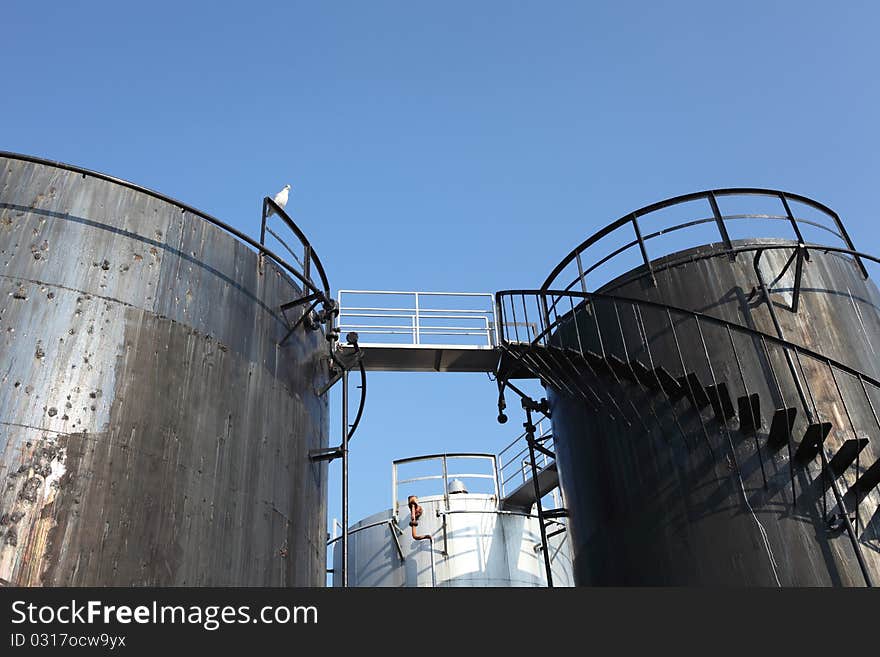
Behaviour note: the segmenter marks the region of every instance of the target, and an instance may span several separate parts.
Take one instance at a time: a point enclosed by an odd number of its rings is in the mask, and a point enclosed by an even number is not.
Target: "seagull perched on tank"
[[[281,208],[284,209],[288,201],[289,191],[292,185],[286,184],[273,198],[274,202]],[[275,214],[274,210],[270,205],[267,215],[268,216]]]

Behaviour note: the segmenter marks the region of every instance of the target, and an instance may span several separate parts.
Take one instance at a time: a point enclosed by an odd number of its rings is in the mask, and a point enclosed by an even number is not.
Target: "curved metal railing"
[[[726,188],[696,192],[679,196],[648,205],[624,216],[593,234],[574,249],[556,266],[541,286],[541,290],[557,289],[565,293],[575,289],[586,293],[590,288],[587,281],[601,267],[629,252],[637,251],[637,257],[653,279],[654,273],[652,261],[683,249],[679,248],[666,252],[650,253],[649,245],[658,238],[701,225],[715,227],[721,252],[732,254],[736,249],[731,238],[729,227],[739,221],[748,220],[785,224],[792,230],[789,235],[776,235],[792,244],[807,244],[802,227],[809,226],[834,236],[841,241],[848,253],[852,253],[863,275],[867,278],[868,274],[839,216],[828,206],[804,196],[783,191],[759,188]],[[718,201],[734,198],[739,202],[746,198],[753,200],[754,196],[780,203],[776,213],[756,212],[723,213]],[[659,213],[665,209],[705,200],[707,216],[687,216],[684,221],[665,223]],[[590,249],[609,236],[623,242],[619,246],[593,254]],[[818,219],[795,215],[792,207],[802,206],[818,213]],[[643,232],[652,219],[658,219],[663,223],[647,232]],[[595,288],[610,281],[600,279]],[[676,208],[690,213],[696,211],[689,208]],[[698,245],[708,244],[703,238]]]
[[[318,256],[307,237],[283,209],[271,198],[265,197],[263,201],[260,244],[265,246],[265,236],[268,231],[299,263],[303,269],[303,275],[311,282],[311,268],[313,264],[320,279],[325,302],[332,299],[329,282],[322,264]],[[298,239],[303,249],[303,258],[298,257],[282,238],[268,226],[268,217],[276,214],[280,219]]]

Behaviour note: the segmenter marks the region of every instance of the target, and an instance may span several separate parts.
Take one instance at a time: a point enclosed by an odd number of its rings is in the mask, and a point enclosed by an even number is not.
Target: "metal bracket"
[[[310,459],[315,462],[327,461],[331,461],[342,457],[342,447],[340,446],[327,448],[309,450],[308,454]]]
[[[809,255],[803,243],[799,243],[797,250],[797,256],[795,268],[795,274],[794,287],[791,308],[792,313],[798,312],[803,270],[803,263],[805,259],[809,260]]]
[[[388,523],[391,534],[395,544],[396,549],[400,559],[401,563],[405,563],[405,556],[402,549],[398,536],[398,532],[402,533],[400,529],[396,525],[393,520],[389,520]]]
[[[531,397],[523,396],[521,402],[524,410],[538,412],[542,414],[546,417],[550,418],[550,413],[549,404],[546,398],[542,398],[539,402],[534,401]]]
[[[548,457],[555,460],[556,458],[555,453],[543,446],[539,441],[539,440],[532,437],[527,436],[527,440],[534,448],[536,450]]]
[[[303,304],[313,301],[319,301],[323,298],[323,294],[317,293],[311,293],[295,300],[281,305],[281,311],[284,313],[289,310]]]
[[[318,396],[322,396],[336,384],[343,377],[344,373],[358,367],[364,356],[364,351],[358,350],[350,355],[343,357],[331,352],[330,357],[332,362],[331,369],[333,373],[327,384],[318,391]]]

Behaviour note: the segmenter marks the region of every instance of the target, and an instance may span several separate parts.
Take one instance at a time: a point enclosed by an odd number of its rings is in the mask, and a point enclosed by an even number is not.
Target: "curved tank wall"
[[[880,456],[880,390],[818,357],[793,355],[793,366],[806,397],[802,402],[781,346],[661,308],[609,300],[595,300],[576,309],[553,337],[559,345],[583,347],[654,367],[663,366],[676,378],[693,372],[700,388],[725,383],[733,411],[719,414],[705,399],[700,408],[684,394],[678,399],[616,376],[604,378],[602,409],[591,408],[570,394],[548,387],[561,483],[569,509],[576,581],[585,585],[656,584],[801,586],[866,584],[851,539],[833,514],[839,511],[820,457],[797,457],[809,423],[831,424],[824,445],[830,458],[848,441],[868,440],[866,448],[837,477],[870,577],[880,582],[880,495],[876,489],[858,492],[853,484]],[[811,260],[805,264],[799,312],[791,312],[793,266],[781,275],[792,250],[764,251],[761,265],[785,338],[875,378],[880,373],[876,350],[880,345],[880,294],[871,280],[865,280],[850,257],[811,249]],[[751,250],[731,259],[714,244],[655,261],[657,287],[652,286],[642,267],[600,289],[620,297],[649,300],[693,310],[776,335],[769,310],[753,289],[757,282]],[[796,408],[791,440],[773,444],[769,437],[775,409]],[[761,415],[758,430],[751,431],[737,406],[738,398],[757,394]],[[756,240],[736,244],[765,244],[777,241]]]
[[[327,401],[315,392],[327,379],[321,356],[327,346],[320,333],[297,332],[282,348],[277,345],[287,330],[278,306],[298,296],[300,290],[271,263],[260,269],[257,254],[215,226],[165,201],[115,183],[52,166],[3,157],[0,166],[0,581],[16,586],[320,585],[324,582],[326,465],[311,463],[307,450],[328,445]]]
[[[406,511],[397,526],[390,510],[372,515],[351,526],[349,536],[349,587],[431,587],[435,580],[438,587],[546,587],[543,556],[540,551],[541,540],[537,517],[497,513],[497,498],[490,495],[462,493],[449,496],[448,511],[444,496],[431,496],[418,499],[424,511],[417,529],[418,534],[430,534],[434,540],[414,541],[408,524],[410,516]],[[573,581],[567,533],[563,532],[550,539],[554,587],[571,586]],[[334,546],[334,586],[341,586],[342,553],[339,542]],[[434,576],[432,580],[432,548],[433,552]],[[444,516],[446,521],[444,540]]]

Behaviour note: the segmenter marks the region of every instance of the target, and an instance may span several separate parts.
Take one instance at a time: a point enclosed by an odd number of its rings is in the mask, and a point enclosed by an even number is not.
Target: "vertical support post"
[[[505,325],[504,317],[503,300],[500,295],[495,295],[495,310],[494,310],[496,329],[496,337],[497,345],[508,342],[504,327]]]
[[[732,244],[728,232],[724,223],[724,218],[720,211],[714,192],[708,192],[708,198],[721,238],[723,243],[728,252],[729,258],[733,261],[735,258],[735,254],[732,249]]]
[[[538,481],[538,471],[535,451],[535,427],[532,421],[531,410],[526,408],[526,421],[524,424],[529,451],[530,463],[540,532],[542,548],[544,559],[547,583],[548,588],[553,588],[552,570],[549,551],[549,547],[544,520],[543,509],[540,492],[540,487]]]
[[[852,251],[856,251],[855,247],[839,216],[836,213],[832,212],[832,217],[838,230],[848,249]],[[857,255],[853,255],[854,258],[864,278],[868,280],[869,276],[868,273],[861,258]]]
[[[264,197],[262,206],[261,219],[260,246],[265,246],[265,238],[267,218],[268,198]],[[264,252],[260,251],[258,262],[260,275],[262,274],[265,258]]]
[[[447,458],[445,454],[442,457],[442,466],[443,488],[443,493],[445,506],[445,510],[448,511],[450,510],[449,498],[448,489],[448,473]]]
[[[342,383],[342,502],[343,506],[342,513],[342,537],[343,557],[342,561],[343,587],[347,589],[349,581],[348,559],[349,543],[349,496],[349,483],[348,479],[349,469],[348,456],[349,452],[348,441],[349,436],[348,417],[348,370],[343,372]]]
[[[414,327],[414,344],[419,344],[420,342],[419,336],[420,332],[419,302],[419,293],[414,291],[415,304]]]
[[[657,284],[651,263],[647,253],[645,243],[641,233],[639,225],[637,220],[637,216],[633,213],[632,218],[632,223],[636,238],[637,239],[644,264],[649,272],[652,285],[656,288]]]
[[[581,289],[583,293],[587,292],[585,277],[581,256],[581,252],[579,250],[576,254],[576,259],[578,270]]]
[[[803,264],[806,249],[800,243],[797,248],[794,281],[794,286],[791,309],[793,313],[798,313],[803,271]]]
[[[797,222],[791,210],[786,197],[784,194],[780,193],[779,197],[782,203],[787,216],[795,234],[797,240],[799,244],[805,244],[804,240]]]
[[[304,245],[303,252],[304,250],[303,263],[303,273],[306,279],[311,280],[310,273],[311,254],[312,252],[310,245]]]
[[[550,326],[549,308],[548,306],[546,293],[542,291],[540,294],[540,299],[542,308],[543,316],[544,323],[539,333],[542,333],[547,330]]]
[[[396,522],[398,519],[398,490],[397,463],[393,461],[392,468],[392,516]]]
[[[494,340],[491,344],[494,348],[500,345],[504,336],[501,332],[501,319],[499,313],[499,309],[500,305],[495,295],[490,294],[489,297],[490,301],[490,305],[492,308],[493,320]]]

